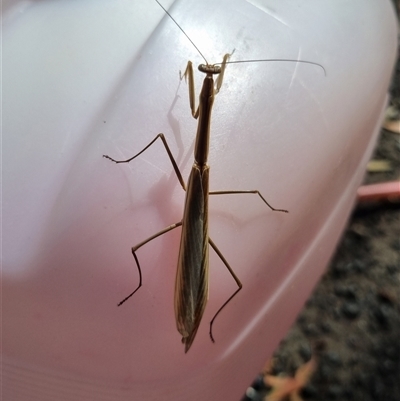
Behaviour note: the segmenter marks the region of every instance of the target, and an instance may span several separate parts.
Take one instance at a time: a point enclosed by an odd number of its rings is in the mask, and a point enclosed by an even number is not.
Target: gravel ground
[[[312,357],[317,362],[317,368],[308,383],[300,393],[303,400],[400,401],[400,204],[387,203],[356,208],[335,254],[326,272],[289,333],[274,354],[271,374],[293,376],[297,369]],[[365,183],[385,182],[400,178],[400,135],[383,130],[373,158],[390,160],[391,170],[386,172],[367,173]],[[265,399],[268,390],[261,374],[248,390],[242,401],[259,401]],[[393,105],[400,110],[400,65],[399,61],[391,90]]]

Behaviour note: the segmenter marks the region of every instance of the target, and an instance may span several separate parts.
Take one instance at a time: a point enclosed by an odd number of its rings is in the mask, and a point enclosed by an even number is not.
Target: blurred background
[[[400,63],[398,59],[390,90],[391,98],[379,141],[365,176],[364,185],[391,183],[391,187],[380,186],[360,191],[358,201],[336,252],[325,274],[290,331],[277,349],[272,360],[267,361],[265,369],[247,391],[243,400],[283,401],[287,400],[400,401],[400,180]],[[399,18],[400,2],[394,1]],[[313,360],[313,368],[306,363]],[[382,195],[376,193],[382,190]]]

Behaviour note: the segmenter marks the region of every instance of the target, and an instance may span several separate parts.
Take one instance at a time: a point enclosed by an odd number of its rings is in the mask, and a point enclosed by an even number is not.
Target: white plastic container
[[[179,241],[179,229],[149,243],[138,252],[143,272],[143,287],[123,307],[116,306],[139,282],[130,248],[170,224],[180,221],[184,196],[161,142],[156,144],[130,165],[116,165],[101,157],[104,153],[120,159],[138,153],[158,132],[163,132],[186,180],[191,167],[196,123],[189,110],[187,85],[178,79],[189,58],[196,65],[203,61],[194,48],[154,1],[127,0],[45,2],[3,1],[3,247],[2,262],[3,316],[3,400],[36,400],[238,400],[287,331],[324,270],[347,219],[379,130],[396,50],[396,23],[390,0],[316,1],[231,0],[163,2],[211,63],[221,62],[223,54],[235,50],[232,60],[276,58],[300,59],[320,63],[326,70],[310,65],[280,62],[229,65],[213,110],[210,157],[212,190],[258,189],[273,206],[290,210],[288,215],[271,212],[255,195],[212,196],[210,207],[210,234],[243,283],[243,289],[216,320],[214,327],[215,345],[208,339],[209,320],[237,286],[217,256],[211,250],[210,299],[200,328],[190,352],[185,355],[174,321],[173,296]],[[203,77],[197,72],[195,88],[199,91]]]

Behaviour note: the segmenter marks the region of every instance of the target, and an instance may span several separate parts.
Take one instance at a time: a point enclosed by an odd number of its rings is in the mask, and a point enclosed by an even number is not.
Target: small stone
[[[329,351],[331,352],[327,352],[325,356],[327,361],[331,366],[335,366],[337,367],[342,365],[342,362],[340,357],[338,353],[333,351]]]
[[[354,286],[348,286],[340,284],[335,286],[334,291],[337,296],[345,298],[351,300],[355,300],[356,298],[356,292]]]
[[[394,275],[397,274],[400,269],[400,266],[399,266],[395,264],[391,264],[386,266],[387,270],[390,275]]]
[[[336,400],[336,399],[340,399],[343,393],[342,387],[341,386],[337,384],[332,384],[334,385],[329,386],[327,393],[328,398]]]
[[[366,271],[368,266],[367,265],[367,264],[359,259],[355,259],[352,264],[352,266],[353,270],[357,273],[362,273]]]
[[[330,333],[332,332],[332,328],[329,322],[321,322],[319,326],[320,327],[322,332],[326,333]]]
[[[385,327],[389,327],[390,325],[390,316],[391,308],[387,305],[380,305],[374,312],[374,316],[376,320],[377,320],[379,324]]]
[[[358,317],[361,311],[359,306],[357,303],[353,302],[348,302],[344,303],[341,309],[341,311],[343,314],[345,316],[351,319]]]
[[[302,358],[306,361],[310,360],[312,355],[312,351],[310,346],[307,342],[307,344],[301,344],[299,348],[299,353]]]
[[[245,394],[246,398],[242,401],[253,400],[254,400],[255,396],[256,396],[256,392],[254,388],[252,387],[248,387]]]
[[[304,333],[309,336],[314,336],[318,335],[318,330],[317,326],[313,323],[309,323],[311,324],[307,324],[304,328]]]

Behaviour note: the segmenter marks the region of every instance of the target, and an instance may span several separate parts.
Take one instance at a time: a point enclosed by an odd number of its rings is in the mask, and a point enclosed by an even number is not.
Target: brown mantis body
[[[182,337],[186,353],[193,343],[203,315],[208,298],[209,286],[209,244],[213,248],[229,271],[238,286],[237,290],[229,297],[217,311],[211,321],[209,334],[213,342],[212,326],[216,318],[222,310],[242,288],[242,284],[220,251],[208,235],[208,195],[235,194],[257,194],[271,210],[287,213],[287,210],[273,208],[265,199],[258,190],[228,191],[217,191],[209,192],[209,172],[210,168],[207,162],[209,149],[211,113],[215,96],[221,88],[224,73],[230,54],[226,54],[221,64],[201,64],[198,70],[206,74],[200,94],[198,108],[195,107],[195,97],[193,71],[192,62],[188,62],[186,70],[183,76],[188,80],[191,112],[198,122],[194,153],[194,161],[188,181],[186,186],[176,162],[162,133],[158,134],[147,146],[134,156],[126,160],[116,160],[108,156],[103,156],[117,163],[128,163],[148,149],[159,137],[163,143],[182,188],[186,191],[183,219],[179,222],[169,226],[133,247],[132,251],[139,273],[139,283],[136,289],[118,304],[118,307],[137,292],[142,285],[142,273],[136,251],[150,241],[180,226],[182,229],[175,285],[174,305],[177,328]],[[213,74],[218,76],[214,84]],[[164,10],[181,29],[168,12]],[[289,61],[304,62],[300,60],[286,60]],[[311,62],[304,61],[305,63],[316,64]]]
[[[209,192],[209,167],[207,163],[209,147],[211,114],[215,93],[221,87],[224,70],[230,54],[226,54],[223,59],[222,66],[203,64],[198,69],[206,74],[201,91],[198,109],[195,111],[194,98],[195,100],[192,62],[188,63],[184,76],[188,78],[189,82],[190,103],[193,117],[198,119],[198,124],[194,154],[194,163],[186,186],[184,181],[163,134],[159,134],[139,153],[127,160],[117,161],[108,156],[103,156],[117,163],[128,163],[138,156],[154,143],[158,138],[162,140],[170,159],[179,181],[186,192],[183,220],[168,227],[133,247],[132,252],[139,270],[139,286],[117,305],[120,305],[133,295],[142,285],[142,277],[136,251],[141,247],[152,240],[182,225],[182,230],[175,286],[175,313],[177,328],[182,337],[186,353],[193,342],[202,318],[208,298],[209,268],[209,243],[228,269],[239,287],[220,308],[216,313],[210,323],[210,337],[214,341],[212,334],[212,325],[217,315],[242,288],[242,284],[222,254],[208,235],[208,195],[253,193],[258,194],[265,203],[274,211],[288,212],[286,210],[276,209],[269,205],[257,190],[247,191],[221,191]],[[219,74],[216,84],[216,90],[214,86],[213,74]]]

